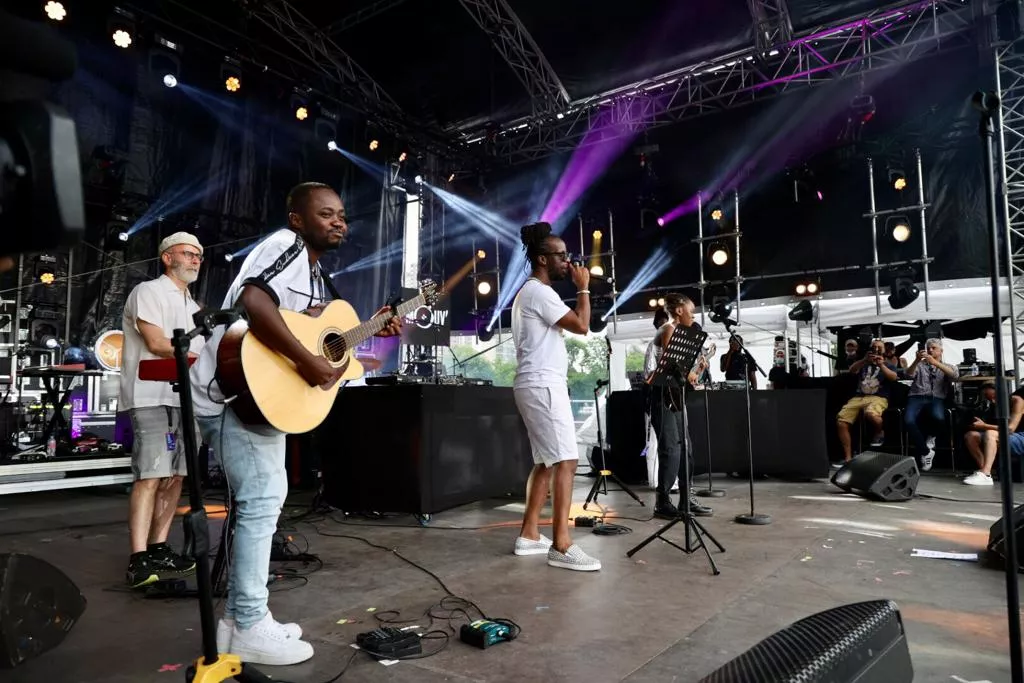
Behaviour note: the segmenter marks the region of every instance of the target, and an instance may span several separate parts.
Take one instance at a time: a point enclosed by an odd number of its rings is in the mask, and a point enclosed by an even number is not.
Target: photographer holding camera
[[[871,447],[880,447],[884,441],[883,424],[882,416],[887,407],[892,384],[898,381],[897,366],[886,361],[884,342],[877,339],[872,341],[868,354],[863,358],[852,363],[848,371],[859,376],[856,394],[840,410],[837,417],[837,425],[838,435],[844,451],[844,464],[852,459],[852,454],[850,428],[862,414],[871,427],[873,436],[870,443]]]

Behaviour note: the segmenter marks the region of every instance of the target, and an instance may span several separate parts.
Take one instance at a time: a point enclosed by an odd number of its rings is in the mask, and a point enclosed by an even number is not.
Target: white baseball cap
[[[202,254],[204,249],[196,236],[190,233],[181,231],[173,234],[163,239],[160,243],[158,249],[158,254],[162,254],[171,248],[178,245],[189,245],[195,247]]]

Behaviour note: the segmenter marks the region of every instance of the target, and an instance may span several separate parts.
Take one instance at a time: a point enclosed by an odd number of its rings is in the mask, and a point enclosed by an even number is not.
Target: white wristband
[[[590,291],[589,289],[578,290],[577,294],[588,294],[589,296]]]

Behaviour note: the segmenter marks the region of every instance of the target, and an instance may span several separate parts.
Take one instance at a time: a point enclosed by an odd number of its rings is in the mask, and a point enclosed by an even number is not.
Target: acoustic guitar
[[[431,281],[423,281],[419,295],[364,322],[360,322],[353,306],[342,300],[331,301],[317,318],[293,311],[281,310],[281,314],[290,331],[310,352],[325,357],[337,371],[335,379],[325,385],[313,387],[298,373],[293,362],[271,349],[249,332],[247,321],[241,319],[226,330],[217,352],[217,377],[220,386],[240,420],[249,425],[268,425],[282,432],[293,434],[308,432],[318,426],[330,412],[342,380],[359,379],[365,368],[352,352],[363,342],[384,329],[393,316],[404,317],[421,306],[435,304],[438,288]]]

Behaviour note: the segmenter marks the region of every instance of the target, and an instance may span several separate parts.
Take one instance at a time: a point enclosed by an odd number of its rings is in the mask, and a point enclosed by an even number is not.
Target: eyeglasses
[[[541,255],[548,255],[557,257],[564,261],[569,259],[568,252],[564,251],[560,252],[541,252]]]
[[[171,252],[178,255],[194,261],[202,263],[204,259],[203,255],[197,252],[188,251],[184,251]]]

